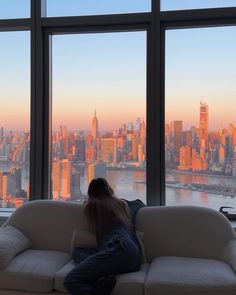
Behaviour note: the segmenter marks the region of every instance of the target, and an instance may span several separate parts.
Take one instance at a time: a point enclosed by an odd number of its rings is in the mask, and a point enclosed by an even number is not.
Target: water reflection
[[[205,192],[193,190],[181,189],[176,188],[166,187],[166,205],[194,205],[208,207],[213,208],[218,210],[220,206],[231,206],[236,207],[236,197]],[[211,185],[212,184],[219,185],[227,187],[234,186],[235,188],[236,184],[235,177],[212,176],[198,175],[190,175],[178,173],[172,173],[170,174],[166,174],[166,181],[170,181],[183,184],[189,185],[194,183]]]

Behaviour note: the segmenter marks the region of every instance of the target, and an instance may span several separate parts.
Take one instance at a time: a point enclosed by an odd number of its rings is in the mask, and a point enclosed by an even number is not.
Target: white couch
[[[202,295],[236,295],[236,240],[235,233],[227,219],[219,213],[213,210],[204,208],[187,206],[188,207],[150,207],[142,208],[137,215],[136,224],[137,230],[144,232],[143,241],[148,263],[143,264],[139,272],[121,275],[117,276],[117,284],[111,295]],[[70,202],[50,201],[34,201],[26,204],[16,210],[3,226],[14,226],[27,236],[32,241],[32,248],[24,251],[14,257],[5,270],[0,271],[0,295],[38,295],[43,293],[60,294],[65,291],[63,285],[63,280],[65,276],[73,267],[69,252],[72,233],[74,229],[89,229],[80,204]]]

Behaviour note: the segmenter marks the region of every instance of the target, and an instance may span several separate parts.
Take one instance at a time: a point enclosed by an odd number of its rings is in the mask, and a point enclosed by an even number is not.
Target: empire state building
[[[99,138],[98,137],[98,120],[96,116],[96,111],[95,109],[94,116],[92,122],[92,135],[93,139]]]

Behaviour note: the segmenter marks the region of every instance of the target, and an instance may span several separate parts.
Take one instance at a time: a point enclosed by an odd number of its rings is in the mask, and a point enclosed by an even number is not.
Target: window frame
[[[31,32],[31,19],[29,18],[19,18],[15,19],[13,18],[11,19],[0,19],[0,33],[3,32],[21,32],[26,31]],[[8,216],[16,209],[14,208],[0,208],[1,214],[2,217]],[[30,128],[31,126],[31,102],[30,100],[30,115],[29,113],[30,119]],[[30,170],[29,172],[29,184],[30,182]],[[30,55],[31,53],[31,45],[30,47]],[[31,86],[31,82],[30,80],[30,84]],[[30,144],[31,146],[31,142],[30,140]],[[30,59],[31,61],[31,56]],[[30,167],[29,170],[31,169]]]
[[[191,10],[182,10],[175,14],[176,11],[163,11],[160,15],[161,33],[163,37],[163,43],[165,44],[165,34],[167,30],[185,29],[190,28],[192,29],[197,28],[221,27],[224,26],[236,26],[236,8],[232,8],[215,8]],[[164,65],[162,68],[162,74],[163,76],[161,97],[161,101],[165,104],[165,45],[162,49],[162,61]],[[166,202],[166,193],[165,180],[161,182],[164,186],[161,197],[163,206]],[[162,170],[162,174],[165,179],[165,163],[163,163]],[[164,154],[165,154],[165,143],[161,142],[161,147]],[[162,140],[165,136],[165,130],[162,130]],[[163,112],[161,115],[165,118],[165,106]],[[165,127],[165,119],[162,126]]]
[[[51,177],[50,173],[51,167],[50,151],[51,137],[51,117],[51,84],[50,77],[51,67],[50,50],[52,34],[74,33],[115,32],[143,30],[147,31],[147,98],[146,102],[147,148],[147,164],[146,168],[147,188],[147,205],[165,205],[165,142],[164,138],[165,114],[165,31],[171,29],[195,28],[236,25],[236,7],[165,11],[160,11],[160,0],[152,0],[152,12],[139,13],[85,16],[61,17],[46,17],[46,0],[31,0],[31,18],[17,19],[6,19],[0,20],[0,31],[20,31],[29,30],[31,34],[31,97],[30,129],[31,133],[30,154],[30,200],[47,199],[51,196],[50,187]]]
[[[49,107],[47,108],[48,112],[48,117],[51,118],[51,114],[52,110],[51,106],[52,102],[51,83],[50,79],[51,75],[51,66],[52,62],[51,51],[51,41],[53,35],[78,34],[90,34],[97,33],[102,34],[120,32],[118,33],[127,32],[135,32],[142,31],[147,33],[146,43],[148,53],[150,41],[150,27],[147,15],[143,14],[141,19],[137,20],[136,16],[124,17],[124,22],[119,19],[107,17],[99,17],[94,24],[91,16],[87,17],[83,19],[83,24],[80,25],[76,24],[73,26],[68,26],[64,27],[47,24],[45,28],[44,35],[45,46],[46,50],[45,54],[45,77],[50,77],[45,82],[45,98]],[[44,131],[45,136],[45,142],[49,142],[48,151],[49,156],[45,161],[45,166],[49,167],[47,171],[48,175],[48,184],[44,183],[46,186],[47,193],[52,199],[51,186],[51,170],[52,166],[51,159],[51,119],[48,125]],[[146,99],[151,96],[147,94],[149,94],[149,88],[147,76],[146,78],[147,83],[146,92]],[[148,108],[146,111],[146,118],[148,118]],[[149,68],[147,64],[147,73]],[[75,20],[69,20],[73,22]],[[46,133],[48,129],[48,135]],[[146,57],[147,62],[148,64],[148,60]]]

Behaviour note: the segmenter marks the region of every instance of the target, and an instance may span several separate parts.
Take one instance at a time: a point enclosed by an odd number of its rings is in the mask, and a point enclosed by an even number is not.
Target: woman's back
[[[92,229],[96,233],[98,238],[103,235],[104,232],[123,227],[127,227],[132,226],[132,222],[130,212],[127,203],[123,200],[116,198],[112,189],[109,185],[106,180],[102,178],[92,180],[89,186],[88,193],[89,198],[85,206],[85,214],[86,214]]]
[[[84,209],[93,231],[97,234],[98,246],[97,251],[80,262],[68,275],[65,280],[65,286],[70,294],[84,294],[88,295],[93,294],[110,294],[115,284],[115,275],[118,274],[137,271],[140,267],[141,261],[141,253],[139,245],[135,235],[130,212],[129,207],[126,201],[116,198],[112,189],[105,179],[99,178],[91,181],[88,191],[88,199]]]

